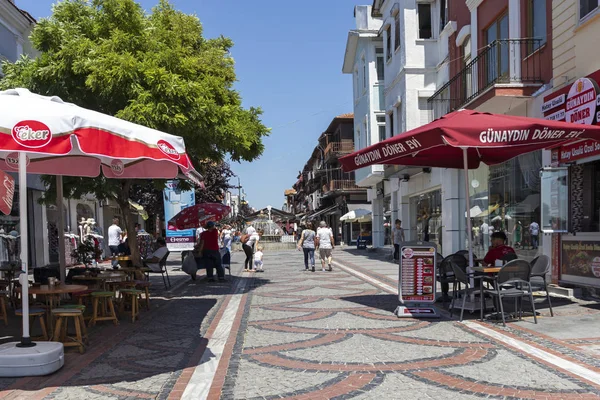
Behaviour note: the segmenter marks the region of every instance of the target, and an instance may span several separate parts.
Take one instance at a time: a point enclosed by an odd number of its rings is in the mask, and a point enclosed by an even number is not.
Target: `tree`
[[[54,5],[52,16],[39,21],[31,35],[32,44],[41,54],[35,59],[22,58],[15,63],[4,63],[0,88],[25,87],[39,94],[60,96],[64,100],[91,109],[183,137],[190,157],[196,164],[201,160],[222,161],[227,154],[234,161],[252,161],[264,151],[262,139],[269,132],[260,120],[261,110],[253,107],[244,109],[238,92],[232,88],[236,78],[233,60],[229,52],[233,44],[231,40],[223,36],[213,39],[204,38],[201,24],[197,17],[177,11],[167,1],[163,0],[148,15],[134,0],[65,0]],[[133,221],[130,217],[128,201],[132,185],[148,183],[127,180],[89,179],[80,178],[64,180],[67,193],[94,193],[98,199],[111,198],[121,207],[128,231],[133,232]],[[135,263],[139,263],[135,235],[128,235]]]
[[[212,202],[222,202],[225,192],[232,187],[229,183],[229,180],[236,175],[231,170],[229,164],[225,162],[219,163],[208,163],[202,164],[198,170],[203,176],[206,189],[196,189],[195,195],[197,203]]]

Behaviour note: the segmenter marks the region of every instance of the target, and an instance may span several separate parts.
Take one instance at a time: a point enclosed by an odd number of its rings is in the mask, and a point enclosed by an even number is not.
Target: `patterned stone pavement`
[[[172,271],[177,282],[171,291],[163,291],[157,284],[151,312],[144,312],[140,321],[132,324],[123,318],[119,327],[105,325],[93,332],[88,352],[82,356],[69,350],[65,368],[50,377],[0,380],[0,398],[4,399],[201,399],[466,399],[487,398],[510,399],[600,399],[600,339],[591,337],[592,324],[578,334],[565,332],[578,330],[567,327],[559,328],[561,321],[585,323],[587,319],[598,320],[598,311],[593,304],[557,304],[555,318],[546,318],[547,310],[542,308],[539,325],[527,320],[504,328],[488,323],[479,323],[470,316],[465,324],[449,318],[446,312],[441,320],[398,319],[392,314],[398,299],[388,288],[397,286],[395,266],[370,257],[336,250],[335,257],[342,265],[336,265],[333,272],[304,272],[301,263],[301,253],[289,251],[265,254],[265,274],[241,273],[240,254],[234,255],[233,278],[226,284],[209,284],[203,281],[192,282],[180,272]],[[194,392],[189,388],[207,385],[206,391]]]
[[[446,317],[439,320],[398,319],[392,313],[397,303],[396,296],[362,280],[350,273],[355,268],[389,285],[395,285],[392,268],[378,260],[363,260],[350,253],[347,260],[354,261],[353,267],[335,268],[334,272],[303,272],[300,254],[289,252],[265,255],[266,264],[271,266],[261,278],[267,281],[248,292],[238,315],[239,329],[230,339],[231,356],[221,360],[217,375],[225,378],[214,382],[209,398],[236,399],[270,399],[281,398],[304,399],[409,399],[413,398],[448,399],[501,398],[555,399],[600,398],[600,380],[589,380],[571,371],[529,354],[486,335],[471,326]],[[589,358],[585,360],[572,359],[587,371],[599,373]],[[519,339],[527,332],[524,328],[511,328]],[[481,324],[490,329],[503,332],[506,336],[508,331],[489,324]],[[377,270],[369,271],[370,265],[377,265]],[[345,259],[340,251],[338,259]]]

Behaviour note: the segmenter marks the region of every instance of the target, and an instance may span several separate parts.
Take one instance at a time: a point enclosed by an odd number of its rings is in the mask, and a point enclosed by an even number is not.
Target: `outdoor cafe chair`
[[[470,288],[470,278],[472,274],[468,274],[460,267],[454,262],[450,261],[449,263],[453,271],[455,280],[460,284],[464,285],[464,290],[453,290],[453,297],[450,309],[451,315],[459,298],[459,293],[462,298],[462,303],[460,315],[460,320],[462,323],[466,299],[470,295],[477,295],[481,293],[479,288]]]
[[[167,265],[167,260],[170,253],[169,250],[159,262],[160,271],[156,271],[150,270],[146,271],[147,278],[149,279],[149,274],[154,273],[160,273],[162,277],[164,285],[167,290],[171,287],[170,279],[168,274]],[[165,280],[165,276],[166,274],[166,278]]]
[[[531,265],[532,265],[532,269],[530,282],[533,288],[538,288],[543,289],[546,293],[546,297],[548,301],[551,316],[553,317],[553,311],[550,296],[548,291],[546,279],[551,267],[550,258],[545,255],[540,255],[532,260]]]
[[[503,325],[506,326],[503,303],[504,298],[515,298],[515,312],[517,312],[517,303],[521,306],[523,302],[516,302],[524,297],[530,298],[535,323],[537,324],[537,319],[530,282],[531,270],[531,265],[526,260],[518,259],[509,262],[503,266],[495,277],[482,276],[481,279],[493,282],[493,289],[485,289],[481,295],[488,294],[497,299],[499,306],[502,319]],[[520,320],[522,316],[522,306],[518,310]],[[482,306],[481,311],[481,319],[483,322],[483,315],[484,311]]]
[[[451,266],[451,262],[453,262],[459,267],[466,271],[467,262],[463,255],[452,254],[452,255],[445,257],[441,262],[438,268],[437,280],[439,281],[442,286],[442,288],[447,287],[449,290],[449,286],[452,282],[453,287],[453,291],[457,291],[457,283],[455,279],[454,273]],[[445,295],[442,298],[442,306],[445,306]]]

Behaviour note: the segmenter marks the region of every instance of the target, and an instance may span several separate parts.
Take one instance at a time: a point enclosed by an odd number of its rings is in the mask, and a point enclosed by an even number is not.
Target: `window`
[[[377,48],[375,49],[376,55],[376,65],[377,77],[378,81],[383,81],[384,79],[384,59],[383,48]]]
[[[378,135],[379,141],[384,141],[386,138],[386,130],[385,119],[386,119],[385,115],[377,115],[376,118],[378,129]]]
[[[597,0],[579,0],[580,9],[580,13],[579,16],[581,20],[583,18],[597,8],[598,6],[599,1]]]
[[[358,99],[360,97],[360,93],[359,84],[360,83],[359,78],[359,74],[358,69],[355,69],[354,74],[354,81],[355,79],[354,85],[355,91],[354,89],[355,94],[355,98]]]
[[[388,26],[386,29],[386,56],[387,58],[385,59],[389,60],[391,59],[392,51],[391,40],[392,42],[391,31],[391,26]]]
[[[402,129],[402,104],[399,104],[396,108],[396,134],[398,134]]]
[[[389,133],[387,137],[391,137],[394,136],[394,118],[393,111],[387,115],[387,116],[389,124]]]
[[[365,118],[363,125],[363,129],[365,133],[366,137],[366,147],[370,146],[371,144],[371,136],[370,132],[368,128],[368,121],[366,117]]]
[[[530,46],[529,51],[530,53],[536,50],[546,42],[547,29],[546,24],[546,0],[528,0],[528,36],[534,39],[540,39],[539,41],[535,40]]]
[[[395,48],[397,51],[400,47],[400,14],[398,11],[394,17],[394,25],[395,29],[394,32]]]
[[[431,3],[419,3],[418,6],[419,35],[418,37],[421,39],[432,39],[432,28],[431,7]]]
[[[360,126],[356,131],[356,146],[354,146],[358,149],[362,149],[361,142],[361,135]]]
[[[490,25],[485,32],[486,44],[491,45],[487,51],[486,49],[485,63],[487,67],[487,72],[488,84],[498,80],[502,77],[508,76],[509,72],[509,49],[507,40],[509,35],[508,28],[508,15],[504,14]]]
[[[448,5],[446,0],[440,0],[440,32],[443,30],[446,25],[448,21],[448,9],[447,7]]]
[[[364,92],[367,88],[367,70],[365,57],[363,56],[361,61],[362,67],[362,88]]]

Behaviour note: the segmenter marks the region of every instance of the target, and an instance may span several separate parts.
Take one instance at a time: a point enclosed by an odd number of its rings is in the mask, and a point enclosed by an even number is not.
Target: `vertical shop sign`
[[[11,213],[13,202],[15,187],[14,178],[4,172],[0,170],[0,180],[2,181],[2,185],[0,185],[0,210],[3,214],[8,215]]]
[[[195,205],[195,192],[192,190],[185,191],[178,189],[177,181],[168,181],[163,192],[165,216],[165,221],[169,221],[182,210],[190,206]],[[166,239],[168,251],[180,251],[193,250],[196,230],[194,229],[178,230],[169,228],[167,223],[166,230]]]
[[[399,299],[401,304],[396,310],[395,314],[399,317],[438,317],[436,309],[430,305],[435,302],[436,296],[436,248],[435,244],[427,242],[410,242],[404,244],[401,248],[401,254],[399,268]]]
[[[571,123],[588,124],[592,124],[596,117],[596,102],[597,92],[595,82],[588,78],[579,78],[571,87],[567,95],[566,101],[565,116],[566,121]]]

